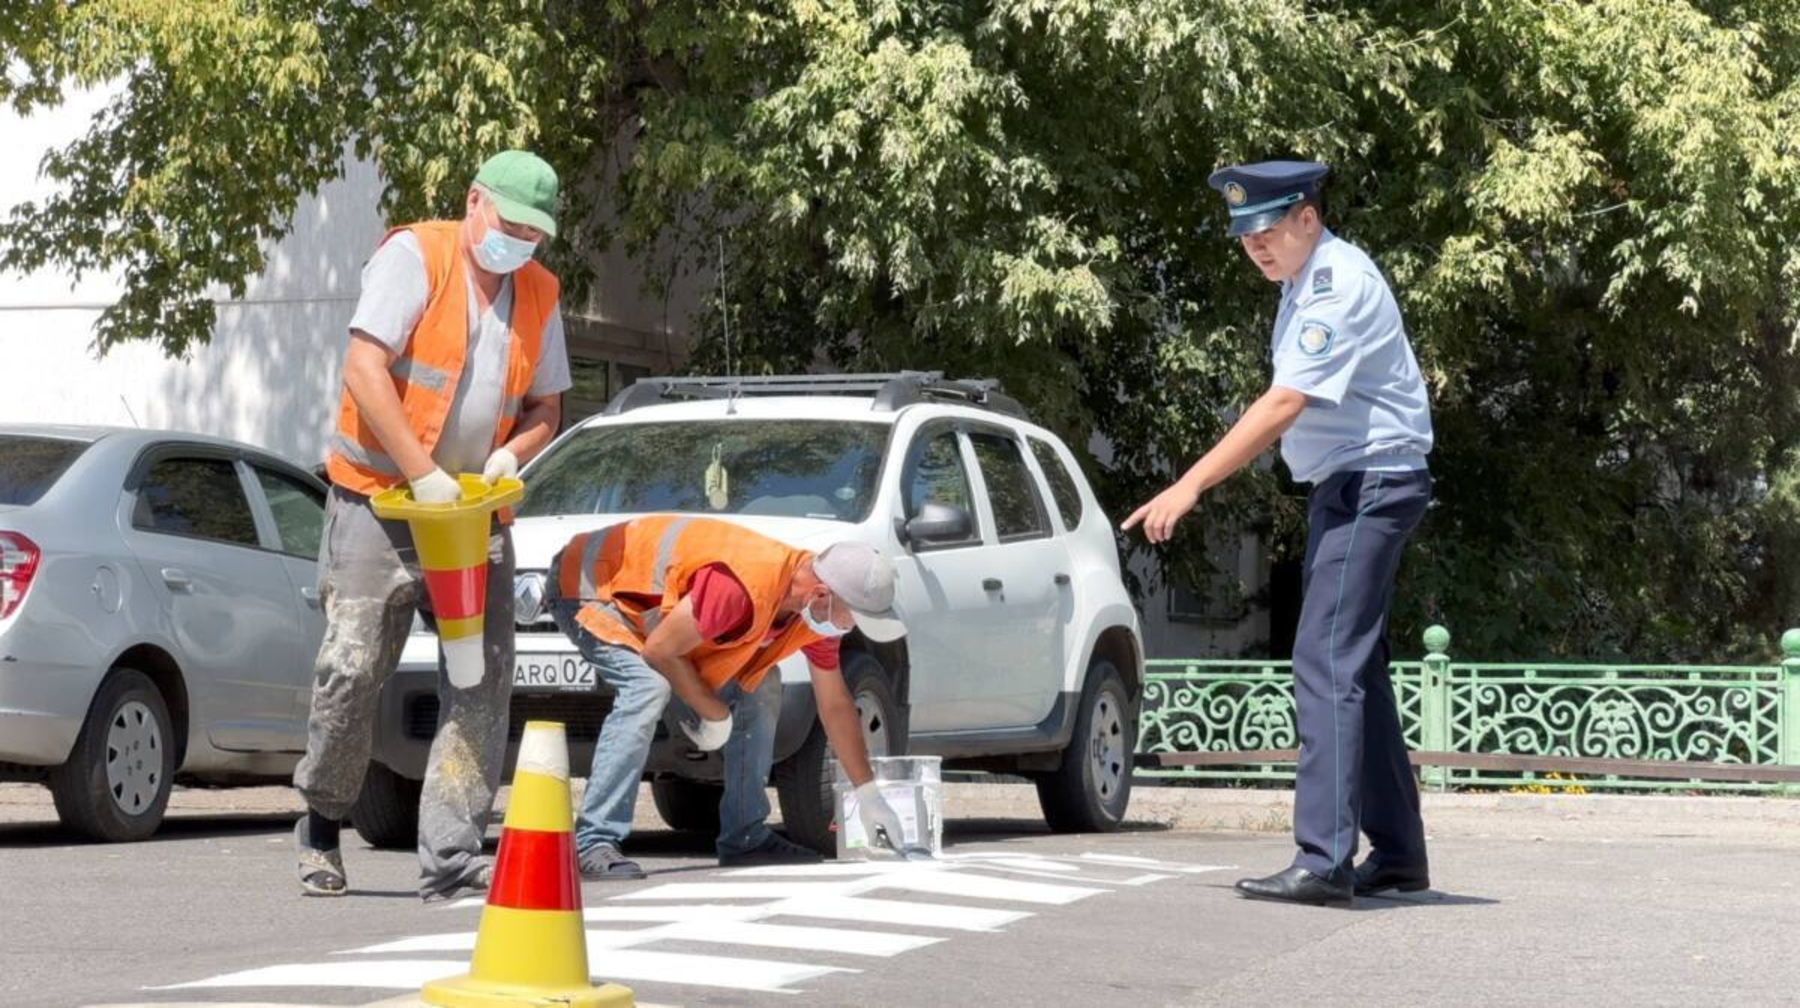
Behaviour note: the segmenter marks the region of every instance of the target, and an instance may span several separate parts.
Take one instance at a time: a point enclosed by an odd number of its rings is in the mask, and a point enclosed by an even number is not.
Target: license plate
[[[538,691],[591,691],[596,685],[596,669],[577,654],[564,654],[520,654],[516,656],[513,685],[515,689]]]

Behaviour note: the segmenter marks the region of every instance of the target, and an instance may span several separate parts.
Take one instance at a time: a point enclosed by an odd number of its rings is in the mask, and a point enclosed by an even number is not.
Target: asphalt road
[[[1281,868],[1290,854],[1282,793],[1142,790],[1132,828],[1106,837],[1048,835],[1023,788],[965,786],[950,789],[946,864],[871,873],[838,864],[801,872],[720,872],[701,840],[663,830],[646,802],[633,851],[653,873],[645,882],[584,885],[593,972],[631,986],[642,1004],[1018,1005],[1327,1003],[1518,1004],[1585,1000],[1596,1004],[1791,1003],[1800,984],[1791,938],[1800,922],[1794,866],[1800,853],[1800,803],[1775,799],[1642,799],[1427,796],[1437,888],[1418,897],[1361,900],[1350,912],[1244,902],[1229,887],[1240,874]],[[422,906],[415,897],[413,856],[353,847],[346,853],[354,895],[341,900],[300,899],[291,878],[290,830],[295,808],[287,791],[181,792],[169,826],[152,842],[125,847],[72,844],[56,825],[41,791],[4,787],[0,805],[0,1003],[32,1006],[164,1002],[314,1004],[406,1003],[420,979],[462,969],[479,906]]]

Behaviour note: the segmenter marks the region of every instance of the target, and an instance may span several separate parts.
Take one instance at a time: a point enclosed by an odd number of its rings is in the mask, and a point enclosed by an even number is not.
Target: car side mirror
[[[936,502],[927,502],[920,509],[919,513],[904,524],[904,541],[910,546],[963,541],[971,537],[974,522],[968,512],[957,506]]]

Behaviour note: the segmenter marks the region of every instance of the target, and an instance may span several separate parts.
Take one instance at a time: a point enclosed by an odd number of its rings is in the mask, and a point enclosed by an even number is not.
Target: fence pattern
[[[1703,777],[1706,764],[1800,766],[1800,630],[1790,630],[1782,638],[1783,661],[1766,666],[1589,665],[1460,663],[1449,658],[1450,633],[1434,626],[1423,635],[1427,653],[1421,661],[1393,663],[1393,682],[1408,748],[1441,752],[1695,762],[1694,780],[1659,780],[1616,775],[1583,775],[1581,787],[1627,790],[1694,789],[1769,790],[1793,785],[1708,781]],[[1226,752],[1296,748],[1299,743],[1292,697],[1290,662],[1193,660],[1148,662],[1139,731],[1139,752]],[[1141,769],[1149,777],[1245,782],[1293,780],[1292,764]],[[1542,784],[1537,773],[1427,766],[1423,771],[1427,787]]]

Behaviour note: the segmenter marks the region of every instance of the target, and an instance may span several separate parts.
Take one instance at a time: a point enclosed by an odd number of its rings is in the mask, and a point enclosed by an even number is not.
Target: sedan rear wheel
[[[88,839],[110,842],[143,840],[154,833],[162,820],[171,791],[174,768],[174,726],[163,697],[153,681],[137,670],[121,668],[110,673],[95,696],[69,759],[50,773],[50,787],[59,816],[65,825]]]

